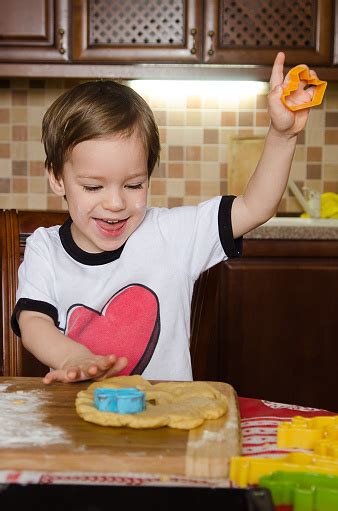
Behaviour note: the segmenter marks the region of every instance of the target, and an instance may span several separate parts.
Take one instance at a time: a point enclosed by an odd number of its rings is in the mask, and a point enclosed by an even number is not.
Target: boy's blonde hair
[[[131,88],[111,80],[102,80],[82,83],[67,91],[54,101],[45,113],[42,124],[42,139],[46,153],[45,168],[59,180],[62,175],[63,167],[74,147],[79,143],[87,140],[105,138],[112,135],[130,136],[136,129],[144,144],[145,150],[148,155],[148,177],[150,177],[155,166],[159,161],[160,145],[158,128],[152,112],[149,106],[142,97]]]

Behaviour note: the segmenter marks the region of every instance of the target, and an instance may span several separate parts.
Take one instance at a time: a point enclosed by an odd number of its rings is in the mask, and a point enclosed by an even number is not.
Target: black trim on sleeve
[[[53,320],[57,328],[59,324],[58,317],[58,312],[56,308],[52,305],[46,302],[27,298],[20,298],[16,304],[13,312],[11,318],[11,326],[13,331],[17,336],[21,337],[20,328],[17,319],[17,314],[23,310],[33,311],[45,314],[53,319]]]
[[[236,239],[233,238],[233,234],[231,216],[231,212],[233,201],[236,197],[232,195],[228,195],[222,197],[220,202],[218,216],[218,221],[219,235],[221,243],[225,253],[229,258],[240,257],[242,254],[242,250],[243,238],[242,236]]]

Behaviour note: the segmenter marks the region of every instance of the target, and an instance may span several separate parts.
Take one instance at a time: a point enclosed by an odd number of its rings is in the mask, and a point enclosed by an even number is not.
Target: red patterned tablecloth
[[[278,449],[276,443],[278,426],[281,422],[288,421],[294,416],[299,415],[306,417],[312,417],[318,415],[337,415],[333,412],[318,409],[247,398],[239,398],[239,404],[241,419],[243,455],[259,457],[275,456],[282,456],[294,450],[284,450]],[[0,471],[0,484],[18,483],[23,484],[69,484],[102,485],[151,486],[226,487],[230,486],[228,480],[195,479],[183,477],[173,477],[169,479],[155,474],[151,476],[143,474],[109,474],[105,473],[99,474],[77,473],[72,472],[68,473],[54,473],[19,471]]]

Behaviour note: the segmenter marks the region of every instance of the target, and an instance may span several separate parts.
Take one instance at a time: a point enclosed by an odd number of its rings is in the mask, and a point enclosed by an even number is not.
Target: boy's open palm
[[[57,369],[47,373],[43,379],[43,383],[48,384],[57,381],[66,383],[82,381],[90,379],[97,380],[102,380],[117,374],[127,366],[127,359],[124,357],[116,357],[115,355],[97,356],[93,354],[93,356],[74,361],[68,361],[67,366],[61,369]]]
[[[281,95],[289,80],[289,76],[284,77],[283,71],[284,67],[285,56],[283,52],[279,52],[276,57],[272,70],[270,81],[270,92],[268,96],[268,108],[271,119],[271,123],[274,129],[284,135],[295,136],[305,127],[309,113],[309,109],[304,109],[296,111],[291,111],[285,107],[281,100]],[[297,105],[304,103],[311,102],[314,91],[313,87],[305,89],[308,84],[304,81],[300,81],[297,90],[291,93],[287,99],[288,104],[293,105]],[[315,72],[311,70],[310,74],[315,77],[317,76]]]

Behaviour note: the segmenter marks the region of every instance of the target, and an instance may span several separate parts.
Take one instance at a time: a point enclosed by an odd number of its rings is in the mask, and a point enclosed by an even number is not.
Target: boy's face
[[[70,157],[64,166],[62,178],[57,182],[51,172],[49,178],[52,189],[57,195],[66,196],[70,215],[73,221],[71,228],[73,238],[76,244],[84,251],[94,253],[115,250],[121,247],[128,238],[142,222],[146,213],[148,185],[147,162],[147,155],[140,138],[136,131],[129,138],[118,136],[112,136],[108,138],[84,141],[76,145],[72,151]]]

